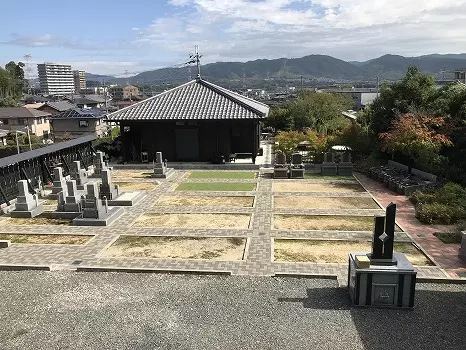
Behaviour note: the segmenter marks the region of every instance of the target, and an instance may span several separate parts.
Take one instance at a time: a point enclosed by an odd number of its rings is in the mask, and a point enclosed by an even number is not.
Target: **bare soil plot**
[[[242,260],[243,257],[246,238],[221,238],[181,237],[121,236],[118,240],[103,253],[103,256],[113,257],[162,258],[187,259],[198,259],[221,260],[225,261],[232,260]]]
[[[147,170],[141,170],[139,171],[135,170],[129,171],[131,170],[116,170],[112,172],[112,179],[115,180],[122,180],[131,179],[133,178],[138,179],[151,178],[152,173]]]
[[[48,234],[33,234],[29,235],[23,234],[0,234],[0,240],[9,240],[13,243],[34,244],[56,244],[79,245],[83,245],[87,243],[93,236],[89,235],[62,235],[58,234],[52,235]]]
[[[275,192],[333,192],[342,193],[361,192],[365,191],[363,187],[358,184],[340,183],[323,182],[319,183],[303,183],[291,181],[289,182],[274,182],[272,186],[272,191]]]
[[[322,197],[300,196],[274,196],[274,208],[277,209],[378,209],[380,208],[372,198],[360,197]]]
[[[156,188],[157,184],[154,182],[116,182],[114,183],[120,186],[120,191],[138,191],[149,190],[153,190]]]
[[[167,214],[151,213],[147,213],[137,219],[133,226],[138,227],[186,228],[220,228],[243,229],[247,229],[252,215],[245,214],[199,213],[173,213]]]
[[[353,231],[373,231],[374,221],[373,216],[360,216],[338,215],[305,215],[283,214],[276,214],[274,217],[274,229],[291,230],[330,230]],[[397,232],[402,230],[396,225]]]
[[[182,191],[254,191],[256,187],[256,183],[207,183],[201,182],[193,183],[185,182],[178,185],[175,190]]]
[[[274,242],[274,257],[275,261],[326,263],[348,263],[348,252],[371,252],[371,242],[335,241],[323,241],[295,239],[276,239]],[[421,266],[434,265],[423,253],[410,243],[399,243],[395,242],[394,247],[396,252],[404,253],[409,261],[414,265]]]
[[[157,200],[154,205],[157,206],[210,206],[233,207],[253,207],[254,197],[252,196],[163,196]]]
[[[15,218],[9,217],[1,222],[3,223],[1,224],[8,225],[65,225],[72,225],[72,220],[66,219],[52,218],[52,212],[45,212],[34,218]]]

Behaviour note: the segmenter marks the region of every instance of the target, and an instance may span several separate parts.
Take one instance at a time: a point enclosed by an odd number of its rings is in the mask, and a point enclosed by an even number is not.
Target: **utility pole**
[[[200,74],[200,58],[203,56],[199,54],[199,46],[197,45],[195,45],[195,53],[189,55],[189,61],[184,64],[190,65],[189,64],[195,63],[197,67],[197,79],[200,79],[201,75]]]
[[[20,149],[19,144],[17,131],[15,130],[16,145],[17,147],[17,154],[21,153],[20,152]]]
[[[379,95],[379,78],[377,75],[377,79],[376,90],[377,94],[376,96],[378,99]]]
[[[28,138],[29,146],[30,151],[32,151],[31,139],[30,136],[29,125],[26,126],[27,130],[27,134]]]

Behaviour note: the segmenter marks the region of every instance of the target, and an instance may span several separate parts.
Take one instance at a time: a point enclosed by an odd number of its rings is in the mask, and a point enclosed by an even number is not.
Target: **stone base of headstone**
[[[114,199],[110,200],[107,201],[108,205],[111,206],[132,206],[136,204],[145,197],[145,196],[144,192],[139,191],[136,191],[132,192],[125,192],[120,195]]]
[[[337,174],[337,164],[335,163],[322,163],[321,168],[321,174],[325,176],[336,176]]]
[[[466,261],[466,231],[464,231],[461,233],[462,237],[460,252],[460,256],[462,256]]]
[[[65,219],[74,219],[81,215],[83,213],[81,212],[76,212],[68,211],[60,212],[56,211],[52,213],[52,217],[54,218]]]
[[[167,178],[175,173],[173,168],[164,168],[163,170],[159,170],[155,168],[154,167],[154,171],[151,175],[152,178]]]
[[[290,177],[293,178],[297,178],[302,179],[304,178],[304,174],[305,170],[304,168],[291,168],[290,171]]]
[[[43,213],[44,212],[44,208],[43,203],[39,203],[36,207],[30,210],[18,210],[16,209],[10,213],[11,217],[16,218],[32,218],[37,216]],[[17,202],[16,207],[18,204]]]
[[[273,178],[288,178],[288,168],[274,168]]]
[[[108,209],[108,211],[104,217],[96,218],[86,218],[81,215],[73,220],[73,226],[109,226],[120,217],[124,213],[124,209],[120,207],[113,207]]]
[[[341,176],[352,176],[353,170],[353,164],[351,163],[344,163],[340,162],[338,165],[338,175]]]
[[[381,265],[376,261],[370,259],[370,253],[349,253],[348,288],[351,299],[354,306],[369,307],[408,308],[413,308],[416,279],[416,272],[413,267],[404,254],[394,252],[393,256],[395,263]]]
[[[108,200],[114,199],[118,197],[120,195],[119,188],[117,185],[112,185],[100,184],[99,187],[99,198],[103,200],[105,198],[104,197]]]
[[[0,240],[0,249],[2,248],[6,248],[10,247],[11,243],[11,241],[9,240]]]

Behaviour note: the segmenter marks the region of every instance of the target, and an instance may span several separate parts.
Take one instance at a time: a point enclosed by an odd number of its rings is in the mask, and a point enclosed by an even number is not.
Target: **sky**
[[[12,61],[23,61],[26,54],[31,55],[29,77],[37,75],[36,64],[44,62],[64,63],[91,73],[123,76],[126,70],[130,76],[142,71],[165,67],[176,67],[186,62],[195,45],[199,45],[203,63],[222,61],[245,61],[261,58],[300,57],[311,54],[323,54],[346,60],[362,61],[388,54],[411,56],[434,53],[461,53],[466,51],[466,0],[135,0],[131,1],[109,0],[49,0],[41,2],[34,0],[22,0],[20,6],[17,1],[0,0],[0,65]]]

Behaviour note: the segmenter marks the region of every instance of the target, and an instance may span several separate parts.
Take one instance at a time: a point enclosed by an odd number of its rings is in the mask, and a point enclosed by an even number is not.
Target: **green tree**
[[[263,122],[265,126],[272,127],[276,131],[285,131],[292,130],[294,126],[293,118],[291,117],[290,112],[287,108],[280,107],[282,108],[272,108],[267,119]]]
[[[419,71],[416,66],[409,67],[405,77],[399,82],[394,83],[390,86],[382,84],[380,96],[374,100],[370,109],[370,129],[374,136],[376,136],[387,131],[396,117],[408,113],[425,113],[429,112],[429,105],[433,98],[435,98],[436,92],[435,82],[432,77]]]
[[[24,65],[21,61],[17,65],[15,62],[11,61],[3,68],[0,67],[0,107],[13,106],[17,106],[22,96],[23,90],[26,85],[26,82],[24,78],[24,73],[23,69]]]

